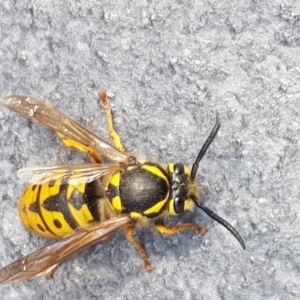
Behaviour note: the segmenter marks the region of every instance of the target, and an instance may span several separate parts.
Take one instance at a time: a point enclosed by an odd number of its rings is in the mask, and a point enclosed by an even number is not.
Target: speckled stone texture
[[[2,299],[200,299],[204,300],[273,299],[300,299],[299,274],[300,252],[299,217],[300,201],[299,124],[300,102],[300,1],[146,1],[114,1],[2,0],[0,4],[0,96],[12,94],[30,94],[45,99],[76,120],[100,135],[107,137],[105,117],[97,99],[98,90],[106,90],[111,100],[117,129],[128,151],[160,163],[178,161],[191,164],[214,124],[216,108],[220,113],[222,126],[216,139],[202,162],[197,180],[201,186],[203,202],[237,228],[246,241],[246,252],[226,230],[199,210],[183,219],[208,226],[209,232],[203,237],[187,232],[165,238],[153,230],[137,233],[138,238],[145,246],[155,268],[152,273],[146,273],[138,255],[120,231],[103,244],[96,245],[72,258],[58,268],[51,281],[41,277],[17,285],[0,287]],[[38,124],[32,123],[0,106],[0,220],[0,255],[1,267],[50,242],[25,230],[18,217],[17,202],[25,184],[17,178],[17,170],[23,167],[81,162],[87,160],[85,155],[62,147],[54,134]]]

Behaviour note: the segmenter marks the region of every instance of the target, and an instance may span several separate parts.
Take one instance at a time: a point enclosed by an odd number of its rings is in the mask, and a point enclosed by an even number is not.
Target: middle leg
[[[151,271],[152,269],[151,263],[147,253],[143,246],[138,242],[136,240],[134,236],[134,225],[130,226],[126,229],[126,235],[127,239],[136,249],[139,253],[144,263],[144,265],[147,271]]]
[[[106,93],[104,91],[100,91],[98,94],[99,96],[100,102],[104,109],[106,114],[107,122],[109,130],[110,137],[113,141],[117,149],[121,151],[124,151],[124,148],[121,142],[120,138],[118,134],[115,130],[114,127],[112,114],[110,104],[107,97]]]

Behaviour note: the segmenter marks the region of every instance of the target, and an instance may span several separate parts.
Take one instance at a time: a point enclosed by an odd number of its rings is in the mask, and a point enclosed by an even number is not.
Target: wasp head
[[[200,199],[197,187],[195,180],[199,166],[199,164],[206,152],[216,136],[220,127],[220,121],[219,114],[217,111],[216,118],[216,123],[209,136],[202,147],[193,165],[191,170],[186,166],[180,163],[177,163],[168,165],[168,171],[170,175],[171,189],[171,195],[169,205],[169,212],[172,214],[181,214],[186,211],[191,207],[191,203],[193,203],[204,211],[213,219],[222,225],[234,235],[234,236],[245,250],[245,244],[242,238],[235,228],[222,218],[206,207],[205,207]]]

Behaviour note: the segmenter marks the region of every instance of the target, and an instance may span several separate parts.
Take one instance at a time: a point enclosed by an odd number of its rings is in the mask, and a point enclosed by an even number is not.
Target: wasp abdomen
[[[79,185],[62,184],[58,181],[54,181],[39,185],[30,185],[26,188],[21,197],[19,203],[19,212],[24,225],[31,230],[43,236],[50,237],[61,237],[71,233],[77,228],[85,226],[92,221],[99,220],[98,201],[99,197],[96,196],[95,189],[96,182],[77,184]]]

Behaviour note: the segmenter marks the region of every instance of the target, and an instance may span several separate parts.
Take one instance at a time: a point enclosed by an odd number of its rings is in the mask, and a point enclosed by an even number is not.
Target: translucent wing
[[[91,153],[95,152],[110,159],[120,162],[126,162],[133,156],[125,151],[121,151],[117,149],[104,140],[70,118],[47,102],[40,99],[29,96],[19,95],[13,95],[0,98],[0,104],[1,104],[16,112],[22,116],[34,121],[38,121],[47,127],[55,131],[57,134],[63,141],[66,146],[73,147],[79,150]]]
[[[5,267],[0,270],[0,284],[8,284],[15,283],[30,279],[38,275],[45,274],[48,278],[52,275],[58,265],[68,258],[72,255],[96,243],[106,239],[114,232],[130,225],[132,221],[128,216],[120,216],[105,221],[101,223],[94,223],[83,229],[81,229],[73,234],[66,237],[48,246],[42,248],[28,255]]]
[[[68,184],[76,185],[82,183],[87,183],[97,179],[104,176],[116,173],[123,170],[120,164],[75,164],[73,165],[60,165],[56,166],[36,167],[32,167],[20,169],[18,172],[18,177],[24,181],[29,182],[35,184],[43,184],[52,181],[61,180],[61,184],[70,183]]]

